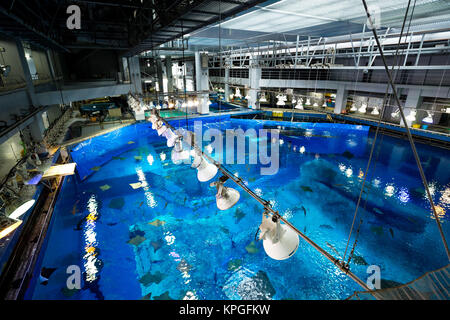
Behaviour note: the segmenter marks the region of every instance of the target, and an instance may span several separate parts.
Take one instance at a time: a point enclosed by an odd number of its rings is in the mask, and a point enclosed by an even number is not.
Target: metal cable
[[[394,84],[384,55],[383,50],[379,41],[375,28],[373,28],[372,31],[376,40],[384,66],[386,73],[388,77],[389,83],[392,89],[394,97],[399,109],[403,122],[405,126],[406,133],[410,142],[411,146],[420,174],[423,183],[436,221],[440,234],[443,244],[445,248],[448,259],[450,260],[450,252],[442,228],[438,214],[437,214],[433,199],[421,164],[420,159],[415,146],[413,138],[408,125]],[[365,0],[362,0],[368,18],[371,23],[371,16],[368,10],[367,4]]]

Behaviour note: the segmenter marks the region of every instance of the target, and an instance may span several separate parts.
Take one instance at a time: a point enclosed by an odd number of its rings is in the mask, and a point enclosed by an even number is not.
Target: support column
[[[224,88],[224,92],[225,100],[226,102],[230,102],[230,87],[229,83],[230,79],[230,70],[231,62],[229,62],[229,59],[227,59],[225,64],[225,68],[224,83],[225,81]]]
[[[172,65],[172,61],[170,56],[167,56],[165,62],[166,72],[168,84],[168,92],[173,92],[173,84]]]
[[[160,98],[161,101],[163,98],[164,89],[163,82],[163,70],[161,58],[157,57],[159,58],[156,58],[157,77],[158,79],[158,86]]]
[[[29,125],[30,131],[30,133],[32,137],[35,142],[41,142],[43,139],[44,133],[46,129],[44,125],[42,117],[43,113],[44,112],[38,112],[33,118],[33,122]]]
[[[249,71],[249,78],[250,86],[248,104],[248,108],[253,109],[260,109],[260,106],[258,100],[258,92],[260,88],[261,70],[261,68],[257,67],[251,67]]]
[[[404,110],[405,117],[409,117],[408,116],[412,110],[416,110],[422,103],[423,97],[421,97],[421,90],[408,89],[408,91],[407,98],[405,103]],[[407,119],[407,123],[410,128],[411,126],[414,121],[408,120]],[[401,126],[405,126],[403,121],[401,118],[400,123]],[[416,116],[417,118],[417,113]]]
[[[338,87],[335,100],[335,104],[334,113],[337,114],[341,114],[342,111],[345,110],[347,102],[348,95],[348,91],[346,90],[344,86],[339,86],[341,87]]]
[[[27,93],[30,101],[32,105],[36,107],[37,105],[37,101],[35,93],[35,89],[32,80],[31,74],[25,53],[25,52],[22,41],[18,40],[16,42],[19,56],[24,74],[25,79],[27,87]]]
[[[129,58],[128,63],[129,61],[130,79],[131,83],[132,81],[131,87],[131,91],[133,92],[142,94],[143,90],[142,85],[142,81],[140,71],[139,56],[134,56],[136,57]]]
[[[197,108],[197,112],[201,114],[209,114],[209,85],[208,62],[208,55],[204,54],[197,51],[195,53],[195,60],[196,82],[196,90],[203,93],[198,94],[198,98],[199,104]]]

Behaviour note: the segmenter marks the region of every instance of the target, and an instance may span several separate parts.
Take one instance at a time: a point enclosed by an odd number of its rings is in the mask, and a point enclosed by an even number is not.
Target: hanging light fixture
[[[263,103],[267,102],[267,100],[265,94],[266,93],[262,93],[262,95],[259,100],[261,102],[265,102]]]
[[[372,111],[371,114],[374,115],[379,115],[379,112],[378,107],[375,106]]]
[[[423,122],[431,124],[433,123],[433,118],[431,113],[427,111],[427,116],[421,120],[423,121]]]
[[[277,98],[278,100],[276,104],[278,106],[285,106],[285,102],[287,99],[285,95],[277,95]]]
[[[210,180],[214,178],[217,173],[218,169],[215,165],[207,161],[204,157],[197,153],[194,154],[194,159],[191,167],[197,169],[197,177],[200,182],[205,182]]]
[[[301,98],[297,101],[297,105],[296,103],[295,109],[301,110],[305,109],[303,107],[303,99]]]
[[[362,103],[361,107],[357,110],[361,113],[366,113],[367,109],[367,105],[366,103]]]
[[[189,158],[190,154],[189,151],[184,150],[183,148],[181,136],[177,138],[174,147],[172,150],[171,158],[173,163],[175,164],[179,164],[183,161]]]
[[[236,88],[236,92],[234,96],[237,98],[242,98],[242,96],[240,92],[240,89],[238,88]]]
[[[326,108],[327,106],[327,102],[325,98],[322,106],[322,107]]]
[[[33,185],[25,185],[20,189],[20,193],[16,194],[12,200],[8,202],[5,208],[5,212],[8,217],[12,219],[18,219],[30,209],[35,203],[35,199],[33,197],[36,191],[36,187]]]
[[[226,187],[225,188],[224,183],[228,180],[228,176],[222,176],[219,180],[210,184],[211,187],[215,186],[217,188],[216,201],[217,206],[219,210],[226,210],[232,207],[239,201],[240,195],[238,191],[232,188]]]
[[[312,105],[311,104],[310,98],[307,98],[306,101],[305,105],[308,106]]]
[[[352,106],[350,109],[351,112],[356,112],[358,110],[355,104],[355,101],[354,103],[353,101]]]
[[[416,119],[416,112],[417,114],[416,110],[411,110],[409,114],[406,118],[406,120],[411,121],[415,121]]]
[[[271,217],[264,211],[261,225],[259,227],[261,232],[258,240],[263,240],[263,246],[267,255],[273,259],[278,260],[284,260],[289,258],[294,255],[298,248],[299,244],[299,237],[294,231],[285,224],[281,225],[278,216],[274,215]]]
[[[318,106],[318,104],[316,100],[313,105],[314,108],[317,108]]]
[[[169,128],[163,133],[163,135],[167,140],[167,146],[169,147],[173,147],[175,144],[176,140],[178,137],[179,136],[175,133]]]
[[[398,118],[400,113],[400,109],[395,110],[397,111],[391,113],[391,117],[394,118]]]

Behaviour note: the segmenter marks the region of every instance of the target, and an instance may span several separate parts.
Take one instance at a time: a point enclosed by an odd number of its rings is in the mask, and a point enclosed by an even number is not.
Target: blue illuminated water
[[[35,277],[27,295],[33,299],[188,299],[344,299],[360,288],[301,239],[297,253],[287,261],[274,261],[266,255],[260,241],[252,245],[262,214],[261,206],[243,191],[238,205],[226,211],[216,210],[215,189],[197,181],[196,171],[186,164],[174,165],[170,160],[170,148],[145,123],[130,126],[78,145],[72,154],[78,165],[79,176],[66,179],[55,208],[55,215],[41,259],[40,267],[56,268],[47,285],[40,284]],[[203,118],[203,128],[278,128],[282,129],[280,152],[280,169],[276,175],[260,176],[260,165],[227,165],[230,170],[237,173],[252,188],[301,231],[334,256],[343,255],[362,181],[362,170],[366,167],[373,136],[365,127],[352,125],[299,123],[292,125],[280,122],[223,118]],[[405,283],[446,264],[446,257],[408,142],[387,136],[380,136],[381,148],[376,147],[373,163],[367,179],[369,188],[365,191],[361,207],[354,232],[363,218],[351,270],[365,281],[368,264],[381,266],[381,279]],[[450,158],[448,150],[417,144],[418,150],[440,214],[445,235],[449,236],[449,217],[444,213],[450,211]],[[84,276],[81,290],[66,290],[66,268],[70,265],[80,266]],[[134,189],[129,184],[146,181],[147,187]],[[172,122],[174,126],[186,126],[184,120]],[[166,153],[166,160],[161,160],[160,153]]]

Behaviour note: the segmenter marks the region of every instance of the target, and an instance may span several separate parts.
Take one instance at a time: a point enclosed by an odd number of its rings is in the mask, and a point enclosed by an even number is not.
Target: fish
[[[161,248],[164,243],[161,239],[156,240],[158,241],[151,241],[151,244],[154,249],[154,252],[156,252]]]
[[[134,144],[136,142],[132,141],[129,141],[128,144]]]
[[[346,151],[342,153],[342,157],[343,156],[348,159],[352,159],[354,156],[351,152],[347,151]]]
[[[250,244],[245,247],[246,251],[251,254],[254,254],[258,252],[258,249],[255,242],[253,240]]]
[[[327,229],[331,230],[334,229],[332,226],[325,224],[321,224],[323,225],[318,226],[323,229]]]
[[[382,214],[380,215],[384,214],[381,210],[375,207],[372,209],[375,213],[380,214]]]
[[[229,271],[233,271],[239,269],[239,268],[242,264],[242,260],[240,259],[233,259],[228,262],[228,269]]]
[[[381,226],[371,226],[370,229],[373,233],[380,236],[383,235],[383,227]]]
[[[165,277],[166,276],[162,273],[158,271],[157,271],[153,274],[149,273],[151,272],[146,273],[143,277],[142,276],[139,280],[140,283],[147,287],[148,286],[154,283],[157,284],[159,284]]]
[[[82,227],[81,227],[85,220],[87,216],[87,215],[80,220],[79,221],[74,229],[76,231],[81,231],[82,229]]]
[[[134,156],[134,159],[137,161],[141,161],[142,160],[142,156]]]
[[[122,209],[125,204],[124,198],[123,197],[119,197],[111,200],[108,207],[111,208],[120,210],[121,209]]]
[[[117,221],[116,223],[107,223],[108,226],[113,226],[117,225]]]
[[[136,182],[138,183],[130,183],[129,185],[134,189],[138,189],[142,187],[142,183],[140,182]]]
[[[164,207],[162,208],[165,209],[167,207],[168,203],[166,200]]]
[[[392,228],[389,228],[389,231],[392,237],[393,239],[394,237],[394,232]]]
[[[158,227],[165,225],[166,222],[162,220],[157,219],[153,221],[148,223],[148,224],[153,226]]]
[[[352,259],[353,262],[357,265],[368,265],[368,264],[362,256],[354,255]]]
[[[238,223],[244,216],[245,218],[245,214],[244,211],[239,208],[236,208],[235,213],[234,211],[234,216],[237,220]]]
[[[150,293],[147,294],[140,299],[142,300],[150,300],[152,295],[151,291]]]
[[[326,244],[340,259],[341,257],[339,253],[335,247],[331,244],[327,242],[326,243]]]
[[[142,236],[138,235],[132,238],[128,241],[126,242],[129,244],[133,245],[138,246],[143,242],[147,239],[146,238]]]
[[[49,279],[56,269],[57,268],[49,268],[43,267],[41,270],[40,277],[39,275],[40,283],[41,284],[45,286],[48,284]]]
[[[72,209],[72,215],[75,215],[77,211],[77,205],[79,202],[79,200],[77,200],[74,205]]]
[[[189,272],[193,267],[192,265],[188,264],[186,260],[183,258],[177,266],[177,270],[179,270],[181,272]]]
[[[301,186],[301,189],[305,192],[313,192],[313,190],[308,186]]]
[[[187,198],[186,196],[184,199],[183,205],[185,205]]]
[[[102,191],[106,191],[110,189],[112,187],[107,184],[104,185],[99,187]]]
[[[304,230],[305,235],[307,230],[307,229],[305,225]]]
[[[175,300],[173,299],[169,296],[169,292],[167,291],[163,293],[163,294],[159,296],[156,296],[152,299],[155,300]]]
[[[303,210],[304,214],[305,218],[307,214],[307,213],[305,208],[302,204],[301,209]]]
[[[222,229],[220,230],[226,234],[229,234],[229,230],[225,227],[221,226],[220,228]]]
[[[96,167],[92,167],[91,170],[94,171],[98,171],[102,168],[99,166],[94,166]]]
[[[124,157],[114,157],[111,159],[116,160],[121,160],[122,161],[127,159]]]

